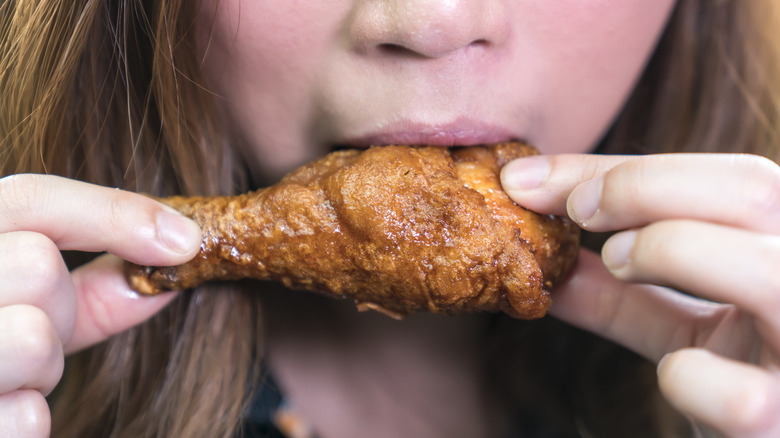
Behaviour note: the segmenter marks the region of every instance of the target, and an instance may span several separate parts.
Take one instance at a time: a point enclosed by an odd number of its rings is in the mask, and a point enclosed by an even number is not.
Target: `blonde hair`
[[[0,159],[0,175],[22,172],[51,173],[153,194],[226,194],[247,189],[246,174],[220,127],[212,98],[200,75],[195,36],[198,2],[186,0],[135,1],[131,0],[7,1],[0,3]],[[173,304],[145,323],[69,359],[65,377],[54,401],[54,436],[96,436],[234,436],[253,384],[258,380],[262,346],[262,328],[258,298],[233,287],[215,294],[203,288],[180,296]],[[625,108],[601,146],[604,152],[717,151],[753,152],[778,159],[780,119],[780,52],[777,41],[780,18],[775,1],[680,0],[659,46]],[[611,426],[593,419],[588,426],[609,437]],[[606,413],[583,408],[592,417]]]
[[[686,0],[680,1],[649,65],[604,145],[605,151],[646,153],[684,151],[756,153],[777,160],[780,144],[780,4],[771,0],[744,2],[736,0]]]
[[[158,194],[224,194],[246,189],[243,175],[217,124],[211,96],[200,77],[193,32],[198,5],[190,0],[170,0],[157,2],[80,0],[72,1],[5,1],[0,8],[0,163],[2,175],[19,172],[53,173],[126,189]],[[55,397],[52,435],[78,437],[209,436],[232,436],[253,385],[259,380],[259,359],[262,355],[262,327],[258,300],[232,287],[219,293],[200,290],[185,294],[145,324],[114,337],[100,345],[68,359],[64,380]]]

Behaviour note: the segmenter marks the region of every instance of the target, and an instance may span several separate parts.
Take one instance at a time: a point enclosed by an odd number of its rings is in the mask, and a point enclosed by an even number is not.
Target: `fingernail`
[[[660,375],[661,371],[662,371],[663,367],[671,355],[671,353],[667,353],[660,359],[657,365],[656,370],[657,375]]]
[[[603,189],[603,178],[598,177],[581,184],[573,191],[567,204],[567,208],[569,216],[581,225],[585,225],[598,211]]]
[[[193,249],[200,246],[201,236],[201,231],[197,225],[191,220],[172,209],[163,209],[158,212],[156,218],[156,222],[158,237],[174,252],[182,254],[191,252]]]
[[[524,191],[536,189],[543,183],[550,173],[550,161],[547,157],[537,156],[518,159],[510,162],[503,167],[501,174],[502,182],[503,186],[506,191]]]
[[[617,271],[628,265],[631,259],[631,255],[636,241],[637,231],[624,231],[613,236],[607,240],[602,249],[602,258],[605,265],[610,271]]]

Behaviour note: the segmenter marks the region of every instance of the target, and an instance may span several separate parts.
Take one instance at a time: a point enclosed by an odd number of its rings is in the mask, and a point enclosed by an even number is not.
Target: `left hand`
[[[567,214],[588,231],[620,231],[608,240],[599,256],[583,250],[574,273],[553,294],[552,315],[614,341],[658,363],[659,384],[663,394],[680,412],[729,436],[754,437],[780,437],[780,168],[769,160],[752,155],[720,154],[672,154],[634,157],[574,155],[522,158],[506,165],[501,179],[510,197],[523,206],[541,213]]]

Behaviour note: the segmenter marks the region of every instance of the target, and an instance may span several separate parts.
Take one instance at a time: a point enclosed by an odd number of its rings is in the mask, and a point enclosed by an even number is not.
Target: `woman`
[[[69,177],[23,175],[2,179],[0,328],[0,415],[5,429],[45,436],[50,426],[45,396],[59,383],[64,354],[75,353],[53,399],[55,436],[231,436],[239,430],[248,400],[266,369],[321,436],[428,436],[504,436],[516,430],[529,434],[666,434],[687,429],[654,401],[644,361],[548,319],[530,324],[474,317],[450,318],[422,317],[398,325],[308,297],[257,292],[254,283],[141,300],[127,290],[118,257],[102,256],[69,272],[59,250],[102,251],[142,264],[178,264],[196,254],[200,235],[194,225],[143,196],[75,181],[156,194],[227,194],[262,185],[339,144],[423,143],[464,146],[522,137],[552,158],[518,160],[503,170],[503,184],[515,201],[539,211],[568,214],[588,231],[621,231],[604,245],[603,259],[586,251],[571,278],[555,294],[554,316],[620,344],[658,364],[661,390],[671,405],[694,420],[729,435],[773,436],[778,426],[774,410],[780,389],[772,371],[778,339],[770,263],[775,254],[777,166],[756,157],[688,155],[639,158],[557,155],[563,153],[641,153],[679,151],[751,152],[777,159],[780,55],[773,33],[779,18],[772,2],[703,1],[603,2],[402,1],[266,2],[219,1],[6,2],[1,5],[2,174],[44,173]],[[490,372],[500,385],[483,378],[485,358],[498,357],[511,373]],[[725,305],[700,301],[661,286],[670,286]]]

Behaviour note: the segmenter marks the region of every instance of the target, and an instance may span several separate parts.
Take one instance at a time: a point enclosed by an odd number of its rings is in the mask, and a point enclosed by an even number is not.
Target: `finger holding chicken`
[[[186,264],[173,267],[152,267],[127,264],[128,280],[139,293],[150,294],[193,287],[207,281],[249,278],[278,281],[291,288],[314,291],[355,301],[359,309],[374,309],[397,318],[420,311],[450,314],[479,311],[504,312],[516,318],[530,319],[543,316],[551,303],[549,290],[573,267],[579,247],[579,229],[565,218],[536,214],[513,203],[500,187],[499,168],[512,159],[537,153],[532,147],[517,142],[489,146],[460,148],[392,146],[338,151],[289,173],[276,185],[250,193],[231,197],[169,197],[161,200],[194,220],[202,227],[203,237],[200,254]]]

